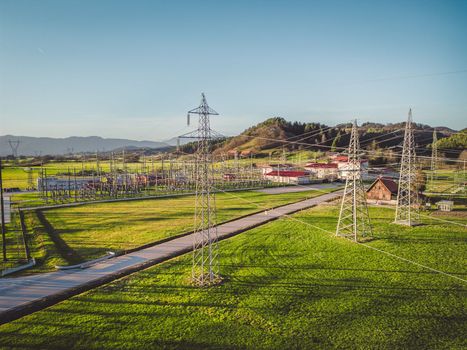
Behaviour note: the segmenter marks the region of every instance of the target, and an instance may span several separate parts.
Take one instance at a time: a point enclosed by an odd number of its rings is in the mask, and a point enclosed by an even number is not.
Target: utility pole
[[[418,190],[416,187],[416,157],[413,130],[412,127],[412,111],[410,108],[405,128],[399,180],[396,212],[395,219],[395,223],[400,225],[413,226],[419,224],[416,220],[419,220],[418,205]]]
[[[2,170],[3,172],[2,164],[2,160],[0,156],[0,196],[1,216],[1,225],[2,243],[3,261],[7,261],[6,250],[6,233],[5,222],[4,203],[4,194],[3,189]]]
[[[219,283],[221,279],[219,275],[218,249],[217,230],[215,226],[216,215],[215,200],[215,194],[213,190],[213,171],[212,156],[210,148],[210,142],[212,138],[212,131],[210,127],[210,115],[218,115],[218,113],[209,107],[204,94],[202,94],[202,98],[200,106],[188,112],[187,120],[189,125],[190,116],[195,114],[199,116],[199,124],[196,134],[197,142],[195,179],[196,187],[195,222],[193,248],[192,277],[193,283],[199,286],[207,286]]]
[[[352,239],[357,242],[360,237],[371,236],[371,227],[366,198],[366,192],[362,181],[360,151],[357,122],[355,119],[352,128],[350,141],[347,155],[348,157],[348,167],[345,188],[342,198],[340,212],[336,232],[336,236],[346,237]]]

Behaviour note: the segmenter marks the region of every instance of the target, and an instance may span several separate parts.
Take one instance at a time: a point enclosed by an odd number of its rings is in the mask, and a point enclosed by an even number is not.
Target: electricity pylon
[[[210,143],[213,137],[212,131],[210,127],[210,115],[218,115],[218,113],[209,107],[204,94],[202,94],[202,98],[200,106],[188,112],[187,119],[188,126],[190,122],[190,116],[194,114],[199,115],[199,121],[198,128],[192,136],[197,139],[197,145],[195,169],[196,197],[192,268],[192,279],[193,283],[199,286],[209,286],[220,282],[218,255],[218,245],[217,228],[215,227],[216,219],[215,195],[213,189],[213,171],[212,156],[210,148]]]
[[[16,161],[18,154],[18,149],[21,141],[19,140],[8,140],[8,142],[12,151],[12,156]]]
[[[434,174],[437,169],[437,137],[436,128],[433,132],[432,150],[431,161],[431,167],[430,165],[431,175],[430,177],[431,181],[431,186],[433,186]]]
[[[352,126],[351,136],[348,151],[348,167],[345,187],[341,202],[341,206],[338,223],[336,231],[336,236],[340,236],[349,238],[358,241],[359,237],[371,236],[371,227],[366,198],[366,192],[363,185],[361,173],[361,169],[360,150],[357,123],[355,119]]]
[[[416,158],[414,136],[412,126],[412,111],[410,108],[405,128],[399,180],[396,211],[395,218],[395,223],[400,225],[413,226],[419,224],[416,220],[419,220],[418,205],[418,190],[416,186]]]

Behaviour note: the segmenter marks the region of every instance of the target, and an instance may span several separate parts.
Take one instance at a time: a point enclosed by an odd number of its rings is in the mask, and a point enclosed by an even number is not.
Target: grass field
[[[29,232],[32,232],[32,256],[36,258],[37,266],[24,272],[31,273],[53,270],[55,265],[71,265],[105,255],[107,251],[120,251],[135,248],[145,244],[157,241],[193,230],[194,196],[177,197],[97,204],[92,204],[76,207],[26,213],[26,222]],[[221,193],[216,196],[217,214],[217,219],[219,223],[261,210],[261,208],[269,208],[316,196],[331,191],[323,190],[270,195],[253,191],[235,192],[235,196]]]
[[[28,186],[28,173],[29,169],[32,169],[34,185],[41,172],[41,166],[31,167],[22,166],[20,165],[16,166],[10,165],[3,169],[4,188],[11,188],[16,187],[22,189],[26,189]],[[76,171],[80,171],[82,169],[96,169],[96,162],[81,162],[72,161],[68,162],[53,162],[45,164],[43,167],[46,171],[49,177],[58,173],[65,172],[69,169],[76,169]],[[102,171],[109,171],[110,167],[110,163],[102,160],[99,165]],[[126,166],[129,169],[140,169],[142,164],[143,163],[127,163]],[[117,165],[121,168],[122,164]],[[160,162],[156,164],[160,166]]]
[[[466,278],[466,228],[433,220],[431,225],[409,228],[392,225],[393,209],[371,208],[370,212],[374,226],[374,239],[364,245],[332,236],[336,223],[337,207],[326,205],[293,216],[298,220],[282,219],[244,233],[221,243],[221,271],[225,279],[222,285],[204,289],[195,288],[189,284],[190,255],[186,255],[119,280],[0,327],[1,346],[6,349],[138,349],[157,348],[180,349],[412,349],[465,349],[466,313],[467,302],[466,283],[453,277]],[[368,247],[376,248],[453,275],[444,275],[375,250]],[[466,216],[453,216],[456,221],[466,223]],[[452,219],[444,214],[443,219]]]

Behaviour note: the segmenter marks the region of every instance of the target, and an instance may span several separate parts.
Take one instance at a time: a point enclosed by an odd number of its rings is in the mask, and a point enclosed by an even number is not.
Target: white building
[[[281,170],[276,170],[265,174],[264,178],[273,182],[279,183],[294,184],[309,184],[313,181],[310,176],[307,172],[303,171]]]
[[[305,167],[306,170],[309,171],[312,176],[318,179],[328,180],[329,181],[334,181],[338,179],[338,168],[337,164],[333,163],[308,163]]]
[[[348,161],[348,157],[344,155],[339,155],[337,156],[333,156],[332,159],[332,163],[337,164],[338,172],[338,177],[343,180],[347,179],[352,172],[359,169],[355,169]],[[360,161],[360,170],[364,179],[367,176],[368,170],[368,160],[364,159]]]

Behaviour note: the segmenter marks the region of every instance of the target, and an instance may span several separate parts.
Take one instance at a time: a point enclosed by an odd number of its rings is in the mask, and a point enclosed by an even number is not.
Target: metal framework
[[[371,227],[366,198],[366,192],[362,182],[360,151],[357,122],[355,119],[352,126],[351,135],[348,152],[348,174],[346,178],[346,182],[344,192],[342,199],[338,223],[336,231],[336,236],[340,236],[352,239],[357,242],[360,237],[371,236]]]
[[[218,115],[218,113],[209,107],[205,96],[203,92],[200,106],[188,112],[187,117],[187,124],[189,125],[191,115],[199,115],[199,121],[198,128],[192,136],[197,138],[197,146],[195,168],[196,200],[194,222],[194,231],[192,269],[192,282],[199,286],[207,286],[219,283],[221,280],[219,273],[218,248],[217,228],[215,227],[216,219],[216,215],[215,194],[213,190],[213,171],[212,156],[210,148],[210,143],[213,137],[213,133],[210,127],[210,115]]]
[[[433,185],[434,175],[437,169],[437,157],[438,159],[437,150],[437,137],[436,128],[433,132],[432,151],[431,160],[431,164],[430,168],[431,172],[430,177],[431,182]]]
[[[418,191],[416,187],[416,158],[414,137],[412,125],[412,111],[410,108],[405,128],[399,180],[397,202],[395,218],[395,223],[400,225],[413,226],[419,224],[417,220],[419,220],[419,210]]]
[[[18,149],[20,144],[20,140],[8,140],[8,142],[12,151],[12,155],[14,159],[16,159],[18,155]]]

